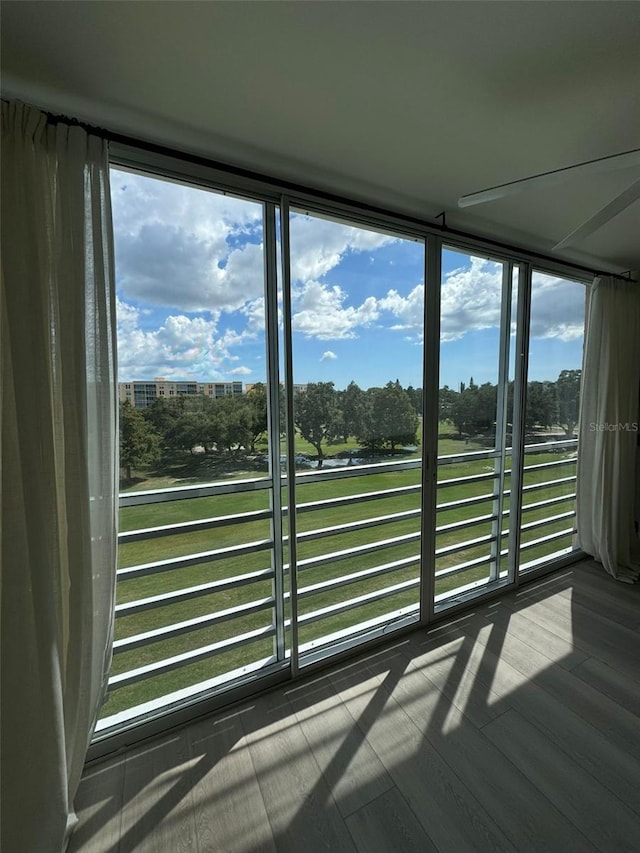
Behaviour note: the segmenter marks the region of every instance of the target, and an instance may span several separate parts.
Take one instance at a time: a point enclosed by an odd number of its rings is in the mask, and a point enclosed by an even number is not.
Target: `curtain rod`
[[[387,216],[390,212],[397,219],[415,226],[437,228],[441,233],[464,239],[482,242],[497,249],[524,254],[532,258],[556,264],[560,263],[579,271],[588,273],[594,276],[609,276],[625,282],[633,281],[630,270],[622,274],[599,270],[575,262],[567,261],[541,252],[528,249],[447,226],[444,212],[437,215],[435,219],[442,218],[442,224],[433,224],[421,218],[385,209],[376,205],[350,199],[334,193],[313,188],[284,179],[274,179],[260,172],[222,162],[209,157],[175,149],[168,146],[103,128],[75,118],[53,113],[38,107],[47,118],[47,122],[51,124],[62,123],[79,127],[110,142],[142,149],[147,152],[180,159],[189,163],[225,172],[232,175],[272,186],[276,185],[291,192],[311,196],[320,200],[343,204],[365,211]]]

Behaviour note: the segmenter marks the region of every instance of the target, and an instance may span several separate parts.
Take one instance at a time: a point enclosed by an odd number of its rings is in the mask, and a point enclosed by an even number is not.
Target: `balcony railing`
[[[104,730],[193,696],[226,687],[286,663],[290,653],[291,615],[287,531],[279,544],[272,537],[271,477],[121,494],[120,566],[117,571],[116,635],[108,701],[97,729]],[[421,459],[302,472],[296,475],[297,561],[296,601],[298,650],[301,666],[345,644],[419,619],[421,547]],[[440,610],[468,593],[507,579],[509,557],[510,471],[498,472],[499,455],[491,450],[439,458],[436,540],[423,546],[435,548],[435,607]],[[526,447],[520,539],[520,570],[524,572],[571,550],[574,530],[575,440]],[[282,577],[282,596],[277,595],[276,573]],[[283,507],[283,525],[287,526],[288,508]]]

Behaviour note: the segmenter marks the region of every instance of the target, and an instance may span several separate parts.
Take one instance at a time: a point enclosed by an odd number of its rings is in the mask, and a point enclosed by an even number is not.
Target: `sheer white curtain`
[[[107,152],[104,140],[63,123],[52,126],[40,111],[22,104],[2,102],[2,270],[0,392],[2,483],[2,510],[0,626],[2,659],[1,696],[2,849],[10,853],[61,851],[74,824],[73,803],[87,749],[104,691],[111,652],[116,550],[117,429],[113,253]]]
[[[577,484],[577,544],[587,553],[603,564],[604,568],[617,579],[629,582],[637,580],[640,573],[640,544],[636,527],[638,487],[638,444],[640,380],[640,283],[603,277],[595,279],[591,292],[582,377]]]

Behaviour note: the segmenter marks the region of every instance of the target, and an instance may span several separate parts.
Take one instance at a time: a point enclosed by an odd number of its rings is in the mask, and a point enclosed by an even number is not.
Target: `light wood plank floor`
[[[85,770],[77,801],[80,822],[70,846],[70,853],[116,851],[243,853],[262,851],[373,853],[496,851],[560,853],[567,851],[640,851],[640,587],[615,582],[593,563],[584,561],[432,630],[417,632],[324,673],[279,689]]]

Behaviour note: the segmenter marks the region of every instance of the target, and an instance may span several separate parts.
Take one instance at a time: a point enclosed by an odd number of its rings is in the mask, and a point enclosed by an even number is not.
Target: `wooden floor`
[[[497,851],[560,853],[567,851],[640,851],[640,587],[617,583],[588,561],[555,574],[436,630],[419,632],[322,675],[276,691],[86,770],[77,800],[80,821],[69,851],[148,851],[152,853],[268,851],[366,853]]]

